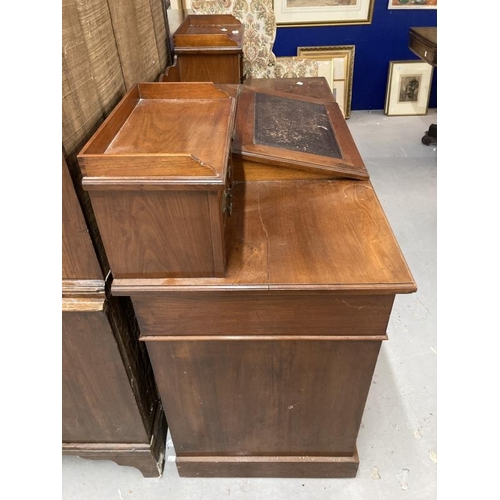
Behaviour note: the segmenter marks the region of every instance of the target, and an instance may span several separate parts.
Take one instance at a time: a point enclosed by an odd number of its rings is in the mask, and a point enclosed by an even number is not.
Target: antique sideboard
[[[368,172],[324,78],[253,80],[247,85],[227,85],[170,83],[140,84],[129,93],[79,154],[84,188],[88,190],[113,272],[112,297],[131,297],[141,334],[140,339],[147,348],[176,452],[176,463],[180,476],[287,477],[355,477],[359,462],[356,441],[370,384],[396,295],[416,292],[415,283],[371,183]]]
[[[411,27],[409,33],[409,41],[408,46],[411,51],[421,59],[434,67],[437,67],[437,27]],[[437,143],[437,125],[432,123],[424,135],[421,140],[424,145],[431,145]]]
[[[131,302],[128,297],[113,297],[110,292],[111,276],[99,263],[64,156],[62,160],[63,215],[62,234],[62,419],[62,455],[75,455],[82,458],[112,460],[119,464],[136,467],[146,477],[159,477],[163,471],[167,425],[146,349],[139,341],[139,330]]]

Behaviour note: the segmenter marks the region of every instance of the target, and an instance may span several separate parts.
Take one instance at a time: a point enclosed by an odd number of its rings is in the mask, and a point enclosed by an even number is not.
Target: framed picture
[[[373,13],[374,0],[273,0],[273,7],[278,27],[279,26],[338,25],[371,24]]]
[[[406,115],[423,115],[427,114],[430,95],[431,82],[434,68],[428,63],[421,61],[391,61],[389,69],[388,79],[385,102],[384,113],[389,116]]]
[[[388,9],[437,9],[437,0],[389,0]]]
[[[342,45],[340,46],[297,47],[297,56],[318,60],[319,76],[324,76],[327,80],[338,104],[345,118],[349,118],[351,110],[351,108],[355,45]]]

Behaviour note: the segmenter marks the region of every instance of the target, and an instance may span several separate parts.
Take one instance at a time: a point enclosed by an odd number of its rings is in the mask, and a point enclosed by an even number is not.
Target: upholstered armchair
[[[297,78],[318,76],[318,65],[315,60],[297,57],[276,57],[273,50],[277,27],[271,0],[191,0],[191,9],[193,14],[230,14],[243,23],[245,30],[243,45],[243,72],[244,78]]]

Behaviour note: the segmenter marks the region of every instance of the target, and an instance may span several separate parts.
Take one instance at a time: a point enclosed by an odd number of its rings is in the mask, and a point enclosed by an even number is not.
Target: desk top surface
[[[226,275],[222,278],[115,280],[112,288],[116,294],[167,290],[186,291],[234,290],[247,291],[269,290],[284,291],[309,291],[314,290],[349,293],[410,293],[416,290],[414,281],[370,182],[351,180],[294,180],[290,181],[262,181],[239,183],[233,188],[233,214],[228,219]]]

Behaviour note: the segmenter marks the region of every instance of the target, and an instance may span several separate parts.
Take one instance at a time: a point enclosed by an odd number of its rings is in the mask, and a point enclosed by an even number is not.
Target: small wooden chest
[[[243,45],[244,25],[232,15],[188,15],[173,35],[174,49],[180,76],[180,81],[207,81],[224,84],[237,84],[242,82],[243,74]]]
[[[230,210],[231,166],[230,161],[230,146],[235,110],[235,99],[209,83],[139,83],[129,91],[84,147],[78,157],[83,176],[82,184],[89,193],[95,215],[114,278],[205,277],[223,276],[225,267],[224,235],[225,219]]]

